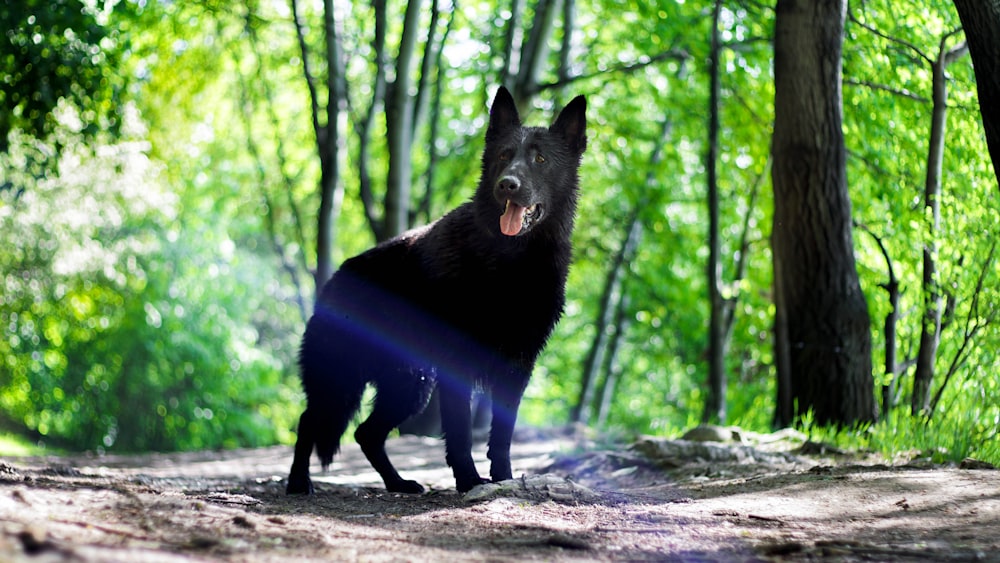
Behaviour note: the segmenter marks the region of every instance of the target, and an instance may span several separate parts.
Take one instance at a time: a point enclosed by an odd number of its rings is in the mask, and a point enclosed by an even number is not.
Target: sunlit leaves
[[[931,113],[931,60],[937,58],[945,36],[959,28],[960,22],[950,2],[937,2],[923,10],[901,12],[895,3],[877,1],[852,6],[854,21],[848,23],[845,57],[845,135],[850,153],[849,172],[855,220],[867,226],[886,246],[901,287],[898,352],[900,363],[914,358],[920,328],[921,251],[930,237],[923,199]],[[967,56],[947,67],[949,106],[942,181],[941,226],[934,239],[937,245],[938,278],[955,307],[950,321],[945,321],[940,345],[934,390],[944,383],[942,379],[965,338],[962,331],[963,311],[979,292],[981,299],[991,300],[989,285],[980,292],[975,286],[979,271],[997,266],[987,263],[991,242],[994,238],[998,204],[978,114],[971,62]],[[884,341],[881,322],[889,312],[886,293],[878,286],[888,281],[887,265],[871,236],[856,236],[862,281],[871,305],[877,360]],[[959,371],[968,377],[961,382],[949,380],[945,395],[958,402],[971,401],[982,392],[998,397],[974,374],[997,369],[996,356],[978,354]],[[995,347],[996,329],[983,329],[970,344],[973,350]],[[908,390],[910,371],[903,371],[901,382],[904,401]],[[947,49],[965,40],[960,33],[943,43]],[[958,416],[953,410],[944,407],[936,416]],[[978,412],[980,407],[968,404],[965,408]]]
[[[39,436],[43,442],[71,448],[142,450],[251,445],[287,438],[294,387],[284,384],[283,365],[291,355],[291,341],[264,334],[270,323],[295,314],[273,292],[261,287],[256,275],[261,266],[255,255],[237,250],[223,229],[175,232],[180,206],[160,181],[159,167],[146,156],[147,143],[127,141],[97,145],[94,151],[65,150],[57,170],[22,193],[2,192],[0,224],[5,250],[0,256],[3,288],[0,298],[0,322],[5,328],[0,350],[4,363],[0,403],[8,424]],[[21,147],[14,144],[6,162],[19,159]],[[260,404],[272,404],[262,416]]]
[[[4,30],[0,42],[0,82],[0,153],[7,150],[9,133],[16,128],[44,140],[52,133],[57,122],[53,112],[62,101],[68,103],[81,112],[83,126],[81,132],[88,137],[108,128],[116,130],[120,123],[118,111],[123,83],[116,71],[122,48],[121,41],[115,29],[108,26],[106,14],[93,10],[88,3],[72,0],[43,1],[35,0],[14,0],[0,5],[0,29]]]

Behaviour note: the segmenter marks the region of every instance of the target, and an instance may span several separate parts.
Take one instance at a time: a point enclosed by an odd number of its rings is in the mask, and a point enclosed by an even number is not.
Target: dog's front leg
[[[521,398],[527,383],[527,377],[509,376],[508,379],[494,382],[491,388],[492,408],[492,417],[491,430],[488,443],[488,457],[491,462],[490,474],[492,481],[497,482],[512,479],[510,452],[512,437]]]
[[[453,471],[456,481],[457,491],[464,493],[478,485],[489,481],[480,477],[474,463],[471,453],[472,444],[471,431],[471,387],[465,384],[452,381],[439,381],[441,417],[446,449],[446,461]]]

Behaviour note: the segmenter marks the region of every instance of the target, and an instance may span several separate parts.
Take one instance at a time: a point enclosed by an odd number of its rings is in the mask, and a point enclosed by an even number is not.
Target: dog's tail
[[[360,406],[364,389],[364,382],[338,380],[337,383],[348,383],[357,385],[346,385],[324,386],[321,392],[313,392],[308,399],[307,411],[312,413],[313,428],[312,433],[316,453],[325,471],[329,467],[335,454],[339,452],[341,438]]]
[[[350,331],[339,330],[337,318],[319,311],[308,322],[299,353],[299,365],[302,384],[306,395],[306,408],[300,418],[293,462],[288,481],[288,493],[311,493],[313,489],[309,475],[309,461],[314,450],[325,470],[329,467],[340,446],[340,440],[359,408],[366,385],[361,364],[352,359],[356,354],[357,343],[350,338]]]

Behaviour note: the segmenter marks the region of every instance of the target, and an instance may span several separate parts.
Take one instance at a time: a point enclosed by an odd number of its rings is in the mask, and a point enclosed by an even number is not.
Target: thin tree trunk
[[[514,53],[519,50],[521,43],[521,21],[524,4],[524,0],[511,0],[511,15],[508,21],[504,41],[504,52],[499,77],[499,84],[505,86],[508,90],[513,92],[516,90],[515,85],[517,71],[514,67]]]
[[[420,22],[420,10],[423,2],[416,0],[408,2],[404,17],[404,25],[398,55],[396,61],[396,73],[386,109],[389,160],[385,201],[385,227],[382,233],[384,238],[395,236],[405,231],[409,226],[410,196],[412,179],[411,163],[413,120],[413,99],[410,95],[413,62],[415,55],[417,40],[417,28]]]
[[[619,381],[623,370],[618,360],[619,352],[629,324],[629,300],[627,292],[623,290],[617,302],[615,315],[613,336],[608,346],[609,350],[607,356],[605,371],[606,375],[603,382],[596,420],[596,426],[600,428],[605,427],[613,405]]]
[[[414,140],[426,116],[430,86],[430,79],[434,73],[435,63],[440,61],[437,55],[443,48],[443,43],[436,42],[437,29],[440,18],[439,0],[431,0],[431,9],[430,20],[423,54],[421,58],[419,76],[415,99],[412,102],[412,114],[410,136]]]
[[[340,180],[340,149],[342,141],[339,129],[340,109],[346,95],[346,85],[344,81],[344,61],[334,13],[333,0],[324,0],[324,24],[326,40],[326,55],[328,65],[326,123],[320,124],[320,108],[316,81],[310,65],[310,54],[305,37],[304,26],[299,12],[297,0],[291,0],[292,13],[303,62],[303,69],[310,95],[312,122],[315,133],[321,168],[319,210],[317,216],[317,242],[316,246],[317,260],[314,276],[318,296],[323,284],[333,275],[332,250],[334,243],[334,228],[342,197],[342,186]]]
[[[1000,187],[1000,0],[953,0],[964,29],[975,71],[980,108],[988,146],[997,182]]]
[[[922,287],[924,308],[911,403],[912,414],[919,415],[929,411],[937,351],[940,340],[942,315],[942,296],[938,288],[936,260],[937,249],[936,240],[940,227],[941,213],[940,209],[941,181],[946,134],[947,114],[947,77],[945,73],[947,66],[968,50],[964,43],[948,51],[945,45],[952,32],[941,39],[938,56],[932,63],[933,104],[925,184],[924,203],[930,222],[927,226],[922,256],[923,260]]]
[[[706,168],[709,227],[708,237],[709,253],[707,269],[710,315],[709,324],[707,396],[702,416],[702,422],[717,421],[724,424],[726,417],[726,384],[725,359],[727,346],[724,323],[727,304],[722,294],[719,196],[717,174],[719,119],[719,101],[720,81],[719,70],[720,44],[718,27],[722,4],[722,0],[716,0],[713,8],[709,69],[710,84],[709,95],[708,145],[705,164]]]
[[[587,424],[590,420],[600,372],[605,362],[605,357],[608,351],[608,340],[611,335],[610,331],[614,326],[613,321],[616,308],[615,304],[622,299],[621,291],[627,265],[641,238],[642,226],[639,214],[642,206],[637,206],[630,219],[626,237],[615,256],[608,274],[599,306],[598,317],[595,326],[595,336],[585,361],[581,383],[581,390],[578,400],[571,413],[571,422]]]
[[[375,125],[378,106],[384,103],[386,84],[385,72],[386,64],[385,47],[386,43],[387,11],[386,0],[372,0],[374,15],[374,36],[372,41],[373,63],[375,70],[371,99],[363,119],[354,124],[359,144],[357,162],[359,178],[359,194],[369,226],[376,240],[382,240],[386,238],[383,216],[377,209],[369,168],[369,163],[371,156],[371,132]]]
[[[563,32],[560,44],[559,59],[559,65],[557,71],[557,82],[564,84],[568,84],[571,80],[571,71],[573,39],[573,32],[575,28],[576,13],[574,0],[563,0]],[[564,95],[564,91],[560,90],[560,96]]]
[[[519,110],[524,111],[529,106],[528,102],[538,91],[539,78],[548,54],[548,41],[554,27],[555,15],[558,11],[559,0],[537,0],[535,7],[535,12],[527,40],[522,46],[517,78],[513,94],[519,105]]]
[[[709,364],[707,395],[702,417],[703,422],[717,421],[724,424],[726,418],[726,399],[727,381],[725,365],[735,317],[736,297],[724,298],[722,290],[724,282],[722,278],[718,180],[718,147],[720,94],[721,90],[719,64],[722,48],[719,38],[718,22],[722,6],[721,0],[717,0],[713,12],[713,29],[711,41],[709,70],[710,78],[709,120],[708,129],[709,137],[706,163],[709,218],[709,257],[707,269],[710,311],[708,356]],[[744,218],[739,246],[739,252],[732,285],[737,286],[744,276],[749,252],[749,236],[752,210],[755,206],[758,193],[770,168],[770,159],[764,171],[753,185],[748,200],[748,212]]]
[[[871,368],[871,343],[869,314],[856,269],[851,226],[851,206],[847,191],[846,156],[842,127],[841,52],[847,0],[778,0],[775,31],[775,120],[772,146],[774,203],[772,246],[774,258],[776,315],[776,363],[779,371],[777,423],[789,423],[788,413],[794,403],[796,417],[812,411],[816,423],[845,425],[877,419]]]
[[[608,337],[604,329],[611,324],[613,316],[613,302],[620,298],[621,286],[625,267],[637,248],[642,232],[640,213],[647,197],[643,194],[630,219],[626,236],[614,259],[605,284],[599,307],[595,337],[587,356],[581,378],[581,388],[577,403],[572,410],[570,416],[570,422],[585,423],[589,421],[592,405],[596,391],[598,372],[606,353]],[[650,157],[650,164],[645,181],[644,190],[651,189],[655,183],[654,171],[662,160],[665,146],[670,136],[672,125],[671,121],[665,118],[662,124],[659,139]]]
[[[429,152],[429,160],[425,175],[425,187],[423,196],[417,208],[414,220],[421,216],[426,223],[432,221],[431,210],[431,204],[439,154],[437,144],[440,122],[441,95],[443,90],[446,70],[442,65],[443,51],[455,20],[455,10],[453,5],[453,10],[441,38],[440,44],[437,50],[433,67],[436,71],[436,76],[434,84],[434,93],[429,112],[429,128],[427,144]]]
[[[884,419],[894,406],[898,372],[899,368],[897,358],[897,333],[898,309],[900,295],[898,278],[895,273],[891,257],[882,239],[863,224],[855,225],[868,234],[876,243],[886,262],[888,281],[880,286],[887,291],[890,307],[885,319],[883,327],[885,344],[884,361],[884,375],[889,381],[881,387],[881,414]]]
[[[341,151],[344,139],[341,133],[341,110],[346,98],[346,77],[344,56],[340,44],[340,35],[335,17],[334,0],[324,0],[324,22],[326,41],[327,81],[328,101],[323,152],[325,165],[321,174],[322,180],[321,198],[318,216],[318,238],[320,242],[317,246],[318,259],[317,264],[317,297],[322,286],[332,275],[334,269],[332,258],[333,249],[336,245],[336,221],[339,216],[343,198],[343,184],[340,177]]]

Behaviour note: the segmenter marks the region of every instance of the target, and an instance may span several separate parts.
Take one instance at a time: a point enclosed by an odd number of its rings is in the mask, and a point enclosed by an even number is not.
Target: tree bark
[[[524,0],[511,0],[511,15],[508,21],[504,39],[504,49],[502,63],[499,76],[499,84],[502,85],[512,92],[516,91],[515,84],[517,74],[514,68],[514,53],[519,50],[521,42],[520,26],[524,4]]]
[[[772,240],[776,310],[776,352],[779,383],[778,423],[790,412],[799,417],[811,411],[816,423],[845,425],[876,420],[872,375],[870,321],[854,258],[850,201],[848,196],[842,118],[841,57],[846,0],[778,0],[775,30],[775,121],[772,145],[774,204]]]
[[[626,237],[616,254],[608,274],[599,307],[595,336],[585,361],[581,382],[581,388],[579,398],[571,413],[571,422],[587,424],[590,420],[600,372],[605,363],[605,359],[609,349],[609,341],[615,313],[622,298],[622,286],[628,263],[637,248],[642,232],[642,225],[638,214],[642,206],[637,206],[630,219]]]
[[[601,428],[605,427],[613,405],[619,381],[623,370],[618,360],[618,356],[621,349],[621,344],[628,329],[630,308],[628,294],[624,289],[617,303],[614,324],[614,334],[608,346],[608,350],[605,371],[606,373],[600,393],[600,399],[596,419],[596,427]]]
[[[333,0],[324,0],[324,23],[326,42],[325,54],[328,66],[327,89],[326,124],[320,122],[320,106],[315,77],[310,66],[310,52],[306,41],[304,28],[296,0],[291,0],[293,19],[302,56],[304,76],[310,93],[312,122],[315,133],[321,169],[320,188],[320,202],[317,217],[317,240],[316,247],[317,261],[314,276],[318,296],[323,285],[333,274],[332,251],[334,244],[334,227],[342,198],[342,184],[340,180],[340,149],[343,141],[340,131],[341,104],[346,100],[346,85],[344,75],[344,61],[334,13]]]
[[[964,29],[975,71],[979,101],[988,146],[997,182],[1000,187],[1000,0],[953,0]]]
[[[355,127],[359,145],[357,160],[359,179],[359,194],[368,224],[376,240],[383,240],[387,238],[384,233],[384,221],[376,206],[369,167],[371,156],[371,132],[375,125],[377,109],[384,101],[386,86],[385,70],[386,66],[385,47],[386,43],[387,11],[386,0],[372,0],[374,15],[374,36],[372,41],[373,63],[375,71],[371,99],[363,119],[356,122]]]
[[[940,341],[942,314],[942,296],[938,287],[936,257],[937,252],[936,237],[940,228],[941,214],[940,206],[941,184],[947,120],[947,77],[945,73],[947,66],[967,51],[965,43],[951,50],[946,49],[946,41],[952,34],[942,37],[938,57],[932,61],[932,75],[933,103],[925,184],[924,203],[929,222],[925,232],[925,240],[922,255],[922,267],[923,317],[911,401],[911,413],[917,415],[929,411],[938,345]]]
[[[413,109],[414,100],[410,95],[412,80],[412,69],[417,40],[417,28],[420,22],[421,1],[415,0],[407,3],[404,19],[404,25],[396,65],[396,73],[386,109],[389,161],[385,202],[385,223],[382,238],[389,238],[404,232],[409,226],[410,197],[412,180],[411,163]]]
[[[429,127],[427,143],[429,155],[429,159],[425,175],[425,186],[423,196],[412,215],[413,223],[423,218],[423,222],[428,223],[434,219],[431,208],[431,204],[440,152],[437,147],[440,123],[440,108],[446,73],[442,63],[443,52],[455,20],[455,12],[452,11],[436,51],[433,66],[436,71],[434,86],[434,91],[429,110]]]
[[[858,226],[872,237],[878,246],[886,262],[888,281],[880,286],[887,291],[890,307],[883,324],[885,346],[884,361],[884,374],[889,381],[882,386],[881,395],[881,416],[886,417],[894,405],[896,392],[898,367],[897,356],[897,326],[899,301],[900,295],[899,282],[894,269],[891,257],[882,239],[864,225]]]
[[[720,44],[718,27],[722,4],[722,0],[716,0],[713,9],[709,67],[710,83],[708,116],[708,145],[705,164],[706,168],[709,227],[708,237],[709,251],[707,270],[710,313],[709,323],[707,395],[701,422],[726,422],[726,383],[725,362],[727,343],[725,332],[725,321],[727,303],[722,294],[719,195],[718,190],[717,171],[719,123],[719,101],[720,81],[719,70]]]
[[[513,93],[514,99],[518,101],[519,109],[522,113],[529,107],[528,103],[533,96],[537,94],[540,74],[548,56],[548,41],[554,27],[555,16],[559,11],[559,0],[536,0],[535,11],[527,40],[522,46],[520,57],[517,77]]]

